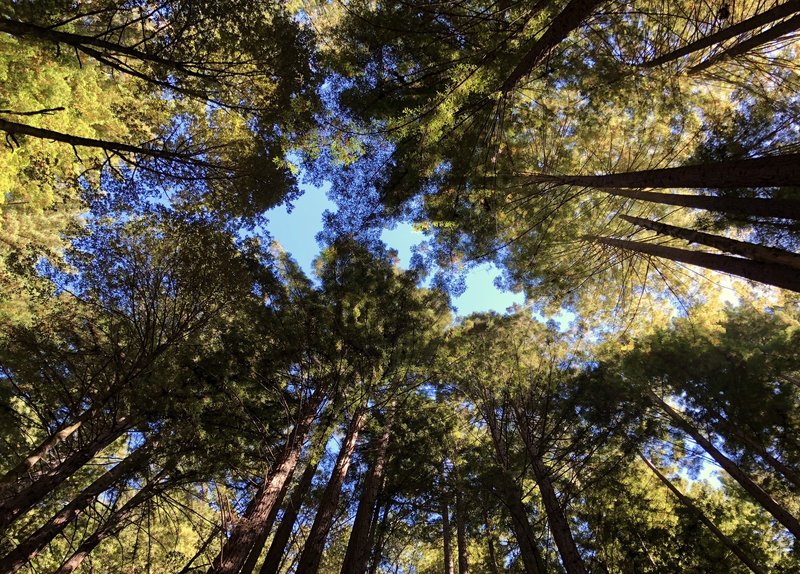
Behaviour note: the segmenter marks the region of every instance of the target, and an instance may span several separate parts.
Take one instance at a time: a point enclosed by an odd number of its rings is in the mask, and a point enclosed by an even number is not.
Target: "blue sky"
[[[286,207],[278,207],[268,213],[269,221],[268,230],[272,235],[293,257],[307,273],[311,273],[311,264],[321,249],[314,236],[322,230],[322,214],[326,209],[334,211],[335,205],[326,197],[324,189],[310,186],[302,186],[304,193],[294,204],[293,212],[287,213]],[[473,312],[493,310],[501,313],[514,304],[524,304],[523,295],[498,290],[493,283],[494,279],[499,273],[493,266],[486,264],[471,271],[466,278],[466,292],[452,301],[459,315],[466,315]],[[391,230],[383,231],[382,239],[388,246],[397,250],[403,266],[408,265],[411,255],[411,248],[425,239],[422,234],[414,231],[409,224],[402,224]]]

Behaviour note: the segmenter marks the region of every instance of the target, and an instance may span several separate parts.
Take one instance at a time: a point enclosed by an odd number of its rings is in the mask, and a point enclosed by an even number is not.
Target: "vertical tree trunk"
[[[100,495],[120,480],[143,467],[147,462],[155,443],[143,446],[96,479],[66,506],[52,517],[41,527],[21,542],[15,549],[0,560],[0,574],[13,574],[21,569],[61,532]]]
[[[446,494],[442,492],[442,498],[440,504],[440,511],[442,519],[442,528],[444,559],[444,574],[454,574],[454,567],[452,545],[452,530],[449,515],[449,501]]]
[[[282,517],[259,574],[277,574],[288,543],[291,537],[292,531],[303,502],[311,486],[322,456],[316,456],[310,459],[286,506]]]
[[[290,475],[276,499],[270,512],[244,564],[241,569],[239,574],[252,574],[268,537],[272,530],[279,511],[280,507],[288,489],[290,480],[293,475],[294,470]]]
[[[133,514],[134,510],[160,492],[164,485],[159,483],[159,479],[164,473],[162,472],[143,487],[119,509],[113,512],[107,519],[105,523],[100,526],[85,540],[79,546],[75,551],[59,568],[54,574],[70,574],[76,570],[87,556],[102,542],[109,537],[119,532],[124,528],[126,520]]]
[[[765,574],[765,572],[742,548],[722,532],[717,527],[693,502],[690,498],[686,496],[676,487],[672,483],[668,478],[664,476],[652,462],[640,453],[640,457],[659,479],[678,499],[687,508],[709,529],[720,542],[730,550],[755,574]]]
[[[494,543],[495,539],[494,529],[490,518],[485,508],[484,507],[483,512],[484,523],[486,531],[487,540],[488,562],[488,567],[490,574],[499,574],[497,557]]]
[[[550,472],[543,460],[537,453],[531,453],[533,472],[542,497],[542,501],[548,519],[548,523],[565,569],[568,574],[585,574],[586,570],[571,533],[566,515],[560,505],[551,479]]]
[[[5,500],[0,504],[0,534],[18,518],[23,515],[86,464],[103,449],[115,441],[131,428],[132,422],[127,418],[120,418],[114,422],[111,427],[102,431],[85,445],[75,452],[54,469],[50,471],[12,497]]]
[[[239,521],[210,568],[207,574],[237,574],[244,564],[267,520],[282,490],[294,471],[306,438],[315,419],[317,410],[322,400],[322,391],[318,389],[305,405],[298,416],[298,420],[261,486],[255,496],[248,513]]]
[[[655,256],[673,261],[685,263],[738,276],[755,281],[793,291],[800,292],[800,274],[792,268],[771,264],[767,264],[742,258],[708,253],[699,251],[680,249],[657,244],[633,241],[604,237],[588,237],[598,243]]]
[[[729,26],[678,49],[649,61],[643,63],[638,66],[645,68],[652,68],[709,47],[726,40],[753,30],[800,11],[800,0],[790,0],[731,26]]]
[[[457,486],[455,497],[456,527],[458,552],[458,570],[459,574],[469,574],[468,559],[468,553],[466,532],[465,509],[463,501],[463,496],[461,492],[460,486]]]
[[[694,75],[722,61],[734,58],[756,48],[768,43],[779,39],[784,36],[793,32],[800,28],[800,15],[798,15],[786,20],[727,49],[711,57],[689,69],[689,75]]]
[[[700,244],[767,264],[773,264],[790,267],[800,270],[800,255],[787,251],[760,245],[666,224],[637,217],[620,214],[620,218],[633,224],[656,232],[660,234],[686,240],[687,242]]]
[[[676,426],[685,432],[699,445],[746,491],[779,522],[791,532],[796,538],[800,538],[800,522],[754,482],[731,460],[721,452],[704,436],[654,392],[650,390],[648,394],[655,405],[661,408],[670,418]]]
[[[365,405],[357,408],[349,424],[334,466],[330,479],[322,496],[316,516],[298,563],[297,574],[316,574],[319,568],[326,540],[331,527],[338,504],[341,492],[357,441],[361,429],[366,421],[367,409]]]
[[[379,504],[375,518],[376,522],[373,526],[370,537],[374,541],[371,545],[372,547],[372,555],[368,574],[376,574],[378,568],[382,560],[383,550],[385,543],[388,526],[389,514],[391,506],[391,499],[388,499],[383,507],[383,512],[381,517],[380,508]]]
[[[550,51],[567,37],[570,33],[581,25],[604,0],[571,0],[558,15],[553,18],[549,26],[542,35],[532,42],[527,51],[522,57],[517,65],[502,84],[501,91],[507,93],[516,87],[519,81],[524,77],[530,74],[533,69],[542,62]]]
[[[369,544],[372,524],[379,492],[383,483],[385,462],[390,441],[394,415],[394,405],[391,405],[382,433],[377,442],[373,461],[364,480],[362,491],[340,574],[363,574],[366,570],[368,565],[370,552]]]
[[[512,523],[512,528],[520,550],[520,554],[526,574],[545,574],[547,570],[540,550],[533,535],[532,528],[528,518],[528,513],[521,499],[521,493],[517,487],[513,492],[507,492],[504,496],[504,503],[508,509]]]
[[[550,183],[591,187],[601,189],[628,188],[729,188],[793,186],[800,185],[800,153],[792,153],[775,156],[743,159],[669,168],[665,168],[601,175],[533,175],[528,178],[531,182]],[[776,200],[764,200],[776,202],[781,203]]]

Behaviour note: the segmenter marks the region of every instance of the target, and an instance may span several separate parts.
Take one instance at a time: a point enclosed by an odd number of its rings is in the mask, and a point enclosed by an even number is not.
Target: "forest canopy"
[[[267,0],[0,0],[0,574],[95,572],[127,574],[500,574],[792,573],[800,568],[800,0],[530,0],[275,1]],[[302,268],[273,236],[272,209],[291,206],[311,184],[324,185],[335,208],[325,212],[313,269]],[[488,263],[500,270],[496,287],[524,295],[524,305],[462,316],[453,305],[469,270]],[[381,235],[401,223],[423,236],[407,266]]]

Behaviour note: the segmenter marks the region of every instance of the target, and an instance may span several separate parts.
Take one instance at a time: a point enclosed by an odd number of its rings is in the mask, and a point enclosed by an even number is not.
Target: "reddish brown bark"
[[[244,564],[259,535],[262,531],[281,492],[293,473],[299,459],[303,444],[316,417],[316,412],[321,402],[322,393],[318,390],[310,400],[305,403],[298,417],[298,421],[258,490],[246,515],[239,521],[209,570],[207,574],[237,574]]]
[[[356,445],[359,434],[366,420],[367,410],[365,405],[357,408],[349,424],[328,483],[320,501],[313,525],[309,533],[298,563],[296,574],[316,574],[319,568],[326,540],[332,524],[344,482]]]
[[[355,517],[342,567],[341,574],[362,574],[366,571],[369,560],[369,543],[371,527],[378,497],[383,482],[386,457],[391,437],[391,428],[393,423],[394,415],[393,409],[389,414],[382,433],[379,438],[376,445],[374,459],[367,473]]]
[[[281,520],[259,573],[264,574],[277,574],[295,523],[303,502],[311,486],[321,458],[317,457],[308,463],[286,506]]]

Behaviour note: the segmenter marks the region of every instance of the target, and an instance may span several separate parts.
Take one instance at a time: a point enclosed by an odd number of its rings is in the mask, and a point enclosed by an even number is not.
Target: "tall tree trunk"
[[[19,543],[15,549],[0,560],[0,574],[12,574],[20,570],[60,533],[100,495],[119,481],[137,471],[146,464],[157,443],[155,441],[141,447],[95,480],[65,507],[54,515],[40,528]]]
[[[90,418],[93,413],[93,409],[89,408],[83,412],[71,422],[63,425],[54,433],[49,436],[30,452],[26,458],[13,468],[0,477],[0,492],[9,487],[19,478],[29,471],[56,446],[74,434]]]
[[[440,511],[442,519],[442,529],[444,560],[444,574],[454,574],[454,566],[452,546],[452,528],[450,523],[449,510],[449,503],[448,496],[443,492],[440,504]]]
[[[47,129],[5,120],[0,118],[0,131],[13,135],[24,135],[69,144],[74,147],[85,147],[98,148],[115,154],[128,153],[156,158],[169,161],[177,161],[199,167],[205,167],[217,169],[221,167],[204,161],[190,154],[179,153],[162,148],[154,148],[139,146],[113,141],[96,139],[62,133]]]
[[[264,562],[260,570],[260,574],[277,574],[288,543],[291,537],[292,531],[303,502],[311,486],[321,458],[321,454],[310,458],[298,483],[295,487],[285,509],[279,525],[276,531]]]
[[[570,33],[581,25],[604,0],[571,0],[557,16],[551,21],[549,26],[544,33],[532,42],[516,66],[502,84],[501,91],[507,93],[516,87],[519,81],[524,77],[530,74],[533,69],[543,61],[550,51],[567,37]]]
[[[770,42],[777,40],[784,36],[793,32],[800,28],[800,15],[797,15],[745,40],[744,40],[692,67],[688,70],[689,75],[695,75],[722,61],[732,59]]]
[[[90,36],[58,31],[50,27],[42,27],[35,24],[4,18],[0,18],[0,31],[21,38],[31,38],[56,44],[64,44],[80,49],[86,46],[91,46],[105,50],[112,54],[126,56],[146,62],[166,67],[188,75],[203,78],[212,78],[208,74],[198,71],[185,63],[164,58],[131,47],[108,41],[96,36]]]
[[[585,574],[586,570],[571,533],[566,516],[558,500],[552,481],[550,471],[539,454],[532,451],[532,467],[537,484],[539,488],[550,528],[567,574]]]
[[[604,237],[588,237],[598,243],[633,251],[726,273],[797,292],[800,292],[800,274],[794,269],[773,264],[767,264],[742,258],[690,250],[681,249],[650,243],[640,242]]]
[[[296,424],[258,491],[248,512],[236,525],[233,531],[209,569],[207,574],[237,574],[244,564],[259,535],[262,531],[281,492],[293,473],[296,466],[306,438],[316,417],[316,411],[322,401],[323,390],[318,389],[303,407],[300,413]]]
[[[484,404],[482,408],[485,422],[490,429],[495,453],[495,459],[502,472],[502,478],[497,488],[501,499],[509,512],[515,537],[519,548],[526,574],[545,574],[547,570],[543,557],[534,537],[527,511],[522,501],[522,490],[509,473],[508,448],[494,416],[494,405]]]
[[[286,495],[293,472],[292,472],[280,492],[247,558],[239,573],[240,574],[252,574],[268,538],[272,530],[282,502]]]
[[[690,243],[697,243],[767,264],[775,264],[794,268],[800,270],[800,255],[787,251],[760,245],[666,224],[637,217],[620,215],[620,218],[633,224],[656,232],[661,234],[683,239]]]
[[[105,522],[100,526],[85,540],[81,543],[75,551],[59,568],[54,574],[70,574],[76,570],[87,556],[103,541],[121,531],[124,527],[127,520],[137,508],[155,496],[163,489],[164,485],[159,483],[159,479],[164,473],[162,472],[144,486],[129,500],[120,508],[112,512]]]
[[[678,499],[681,503],[695,515],[714,535],[718,540],[739,558],[741,562],[747,566],[754,574],[767,574],[741,547],[719,530],[715,524],[695,505],[691,499],[683,494],[667,477],[663,475],[653,463],[642,454],[638,453],[640,457],[659,479]]]
[[[457,486],[455,497],[456,527],[458,552],[458,568],[459,574],[469,574],[468,559],[468,553],[466,532],[465,509],[463,501],[463,497],[460,486]]]
[[[382,560],[383,550],[385,544],[388,527],[389,514],[391,506],[391,499],[387,499],[381,516],[380,509],[380,503],[376,512],[376,522],[373,526],[371,534],[372,544],[372,553],[369,570],[368,574],[376,574],[378,568]]]
[[[502,501],[508,510],[511,520],[511,524],[520,552],[526,574],[546,574],[547,570],[543,557],[534,537],[527,510],[522,501],[522,493],[521,489],[510,476],[504,475],[502,482],[497,488]]]
[[[718,421],[717,425],[721,434],[740,442],[745,445],[754,453],[761,458],[797,489],[800,489],[800,475],[796,470],[791,468],[771,454],[767,448],[758,441],[735,425],[734,425],[717,413],[715,413],[715,417]]]
[[[498,563],[495,546],[494,544],[495,538],[494,529],[490,518],[485,508],[483,511],[484,522],[486,530],[487,537],[488,567],[490,574],[499,574]]]
[[[13,496],[0,502],[0,534],[18,518],[23,515],[81,468],[102,450],[115,441],[131,428],[133,424],[129,418],[123,417],[116,420],[111,427],[102,431],[85,445],[71,455],[59,465]]]
[[[328,483],[322,496],[316,516],[298,563],[297,574],[317,574],[323,553],[326,540],[334,519],[341,492],[357,441],[360,432],[367,418],[367,409],[365,405],[358,407],[353,415],[344,438]]]
[[[800,201],[789,199],[750,198],[652,192],[638,190],[606,189],[606,193],[612,195],[667,205],[674,205],[715,212],[756,217],[768,217],[800,220]]]
[[[782,155],[717,162],[695,165],[598,175],[532,175],[526,177],[527,181],[591,187],[601,189],[630,188],[741,188],[795,186],[800,185],[800,153],[791,153]],[[789,217],[778,212],[774,217]],[[780,204],[779,200],[767,200],[776,204]],[[797,201],[783,200],[791,205]]]
[[[371,529],[376,508],[377,499],[384,479],[384,468],[388,449],[391,437],[391,430],[394,418],[394,405],[391,405],[382,433],[377,442],[373,461],[364,480],[362,491],[340,574],[363,574],[368,566],[370,550],[369,545]]]
[[[784,3],[730,26],[690,43],[683,47],[641,64],[639,66],[645,68],[655,67],[709,47],[726,40],[753,30],[800,11],[800,0],[790,0]]]
[[[654,392],[650,390],[648,394],[654,404],[666,413],[677,427],[685,432],[699,445],[746,491],[779,522],[791,532],[796,538],[800,538],[800,522],[782,506],[760,487],[749,478],[736,464],[721,452],[704,436]]]

